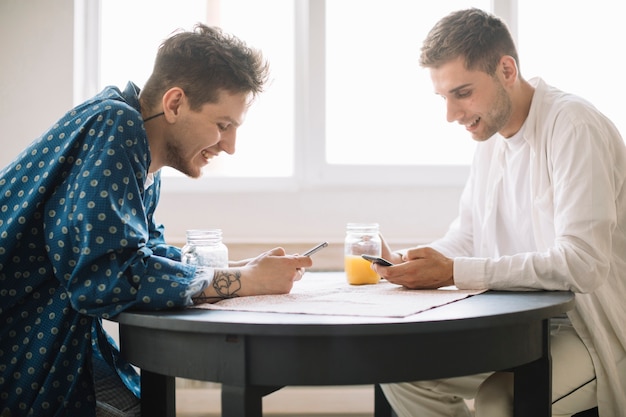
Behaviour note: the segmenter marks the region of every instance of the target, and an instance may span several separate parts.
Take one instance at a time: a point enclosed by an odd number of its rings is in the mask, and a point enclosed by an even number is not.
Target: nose
[[[237,134],[235,129],[234,129],[222,134],[221,140],[219,144],[220,149],[224,152],[230,155],[234,154],[236,149],[236,136]]]
[[[463,113],[459,106],[456,104],[454,100],[452,100],[448,99],[447,101],[446,99],[446,118],[449,123],[462,119]]]

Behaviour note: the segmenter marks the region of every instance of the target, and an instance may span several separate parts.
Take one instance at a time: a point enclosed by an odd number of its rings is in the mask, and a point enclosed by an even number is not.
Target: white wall
[[[28,144],[72,106],[73,80],[73,0],[27,0],[0,0],[0,166],[4,166]]]
[[[460,187],[395,187],[391,183],[386,187],[371,188],[343,187],[332,189],[308,188],[284,191],[222,192],[216,193],[182,192],[162,195],[157,215],[159,221],[165,224],[168,240],[177,243],[183,241],[185,229],[209,225],[222,227],[226,243],[249,242],[271,245],[293,242],[311,243],[321,240],[343,242],[345,222],[367,220],[379,222],[385,236],[395,247],[414,242],[421,242],[442,234],[456,214]],[[73,105],[73,0],[0,0],[0,128],[0,166],[4,166],[28,144]]]

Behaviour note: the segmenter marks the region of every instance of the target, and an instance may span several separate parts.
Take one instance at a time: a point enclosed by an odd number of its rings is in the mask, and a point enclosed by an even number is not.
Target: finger
[[[285,256],[286,254],[285,249],[281,247],[277,247],[265,252],[269,255],[274,256]]]
[[[303,268],[297,268],[294,277],[293,281],[297,281],[301,280],[305,272],[305,269]]]
[[[297,266],[297,268],[302,268],[311,267],[313,263],[312,259],[310,256],[292,255],[292,257],[295,261]]]
[[[374,262],[372,262],[370,266],[372,270],[373,270],[380,276],[384,278],[385,272],[388,267],[384,266]]]
[[[403,258],[405,261],[423,258],[426,257],[426,248],[419,247],[417,248],[412,248],[406,251],[406,253]]]

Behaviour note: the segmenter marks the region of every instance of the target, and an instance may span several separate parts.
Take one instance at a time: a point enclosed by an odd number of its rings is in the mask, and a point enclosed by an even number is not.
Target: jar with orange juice
[[[381,256],[381,240],[379,234],[379,225],[376,223],[348,223],[346,229],[345,246],[345,254],[344,261],[346,277],[349,284],[355,285],[370,284],[375,284],[379,282],[380,278],[376,272],[371,269],[371,263],[360,256],[364,254],[375,256]]]

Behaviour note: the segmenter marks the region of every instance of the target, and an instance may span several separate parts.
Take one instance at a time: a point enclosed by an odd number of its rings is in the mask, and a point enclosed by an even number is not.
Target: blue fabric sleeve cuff
[[[214,276],[214,269],[210,267],[198,267],[195,274],[188,287],[184,295],[186,297],[185,304],[187,306],[193,305],[192,297],[199,294],[203,291],[210,285],[213,280]]]

